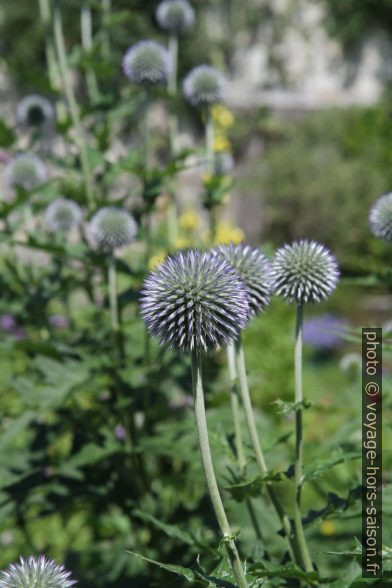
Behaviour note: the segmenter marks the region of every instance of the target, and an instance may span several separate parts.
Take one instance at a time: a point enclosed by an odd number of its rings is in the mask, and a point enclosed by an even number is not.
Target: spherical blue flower
[[[55,116],[54,110],[52,104],[45,97],[34,94],[26,96],[18,103],[16,111],[16,118],[19,125],[26,127],[32,127],[34,128],[47,126],[53,123]]]
[[[39,157],[31,153],[23,153],[17,155],[10,160],[6,166],[4,173],[7,184],[12,187],[20,187],[26,190],[31,190],[35,188],[46,181],[47,177],[46,167]]]
[[[380,238],[388,241],[392,241],[392,192],[379,198],[373,206],[370,212],[369,219],[370,228],[374,235]]]
[[[194,68],[187,76],[184,81],[183,86],[184,95],[193,106],[208,107],[223,101],[226,83],[224,75],[217,69],[208,65],[201,65]]]
[[[111,250],[123,247],[131,243],[135,238],[137,231],[137,224],[131,215],[125,210],[111,206],[99,209],[93,216],[89,224],[91,235],[98,245],[104,249]]]
[[[156,13],[157,20],[161,28],[171,33],[179,34],[184,32],[193,26],[195,19],[195,15],[194,10],[190,3],[186,0],[163,0],[158,6]]]
[[[261,252],[258,248],[253,248],[248,245],[242,244],[235,245],[235,244],[219,245],[214,251],[229,262],[238,272],[246,287],[248,293],[250,310],[250,316],[253,317],[260,313],[270,302],[271,289],[270,266],[270,262]]]
[[[123,60],[123,70],[125,74],[132,83],[143,86],[151,86],[166,83],[168,78],[171,66],[171,61],[169,53],[165,47],[160,43],[150,40],[143,40],[130,47],[125,54]]]
[[[0,588],[69,588],[77,583],[71,579],[70,574],[62,565],[57,565],[54,561],[47,559],[42,555],[38,558],[30,557],[27,560],[21,557],[18,563],[12,564],[4,571],[0,572]]]
[[[146,278],[141,293],[141,314],[146,323],[148,332],[162,343],[183,351],[210,352],[237,339],[249,318],[249,305],[247,291],[237,271],[225,260],[210,252],[201,252],[192,250],[170,257]]]
[[[81,208],[77,203],[71,200],[60,197],[51,202],[46,209],[45,214],[45,219],[47,224],[52,231],[68,231],[79,224],[81,222],[83,215]]]
[[[327,298],[337,286],[339,275],[338,265],[335,258],[324,245],[314,241],[302,240],[289,245],[285,245],[277,251],[271,266],[271,275],[274,291],[283,298],[295,303],[319,302]]]

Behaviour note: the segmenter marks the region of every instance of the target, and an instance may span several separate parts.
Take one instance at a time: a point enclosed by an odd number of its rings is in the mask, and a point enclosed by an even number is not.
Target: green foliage
[[[261,195],[264,203],[266,237],[278,244],[298,238],[313,238],[330,246],[345,270],[355,273],[384,272],[389,254],[388,247],[370,234],[368,223],[369,208],[380,195],[389,191],[392,184],[391,170],[392,130],[389,104],[385,103],[368,109],[354,108],[347,110],[326,112],[309,115],[300,121],[278,122],[281,133],[267,148],[261,164],[252,179],[261,185]],[[261,128],[268,128],[266,121]]]

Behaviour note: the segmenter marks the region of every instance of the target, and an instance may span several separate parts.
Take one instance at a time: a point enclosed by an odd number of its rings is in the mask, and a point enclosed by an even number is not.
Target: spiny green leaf
[[[169,572],[180,576],[187,580],[188,582],[193,583],[197,580],[194,573],[191,569],[176,565],[169,564],[165,564],[149,558],[143,556],[134,552],[127,550],[127,554],[128,553],[142,560],[155,565]]]

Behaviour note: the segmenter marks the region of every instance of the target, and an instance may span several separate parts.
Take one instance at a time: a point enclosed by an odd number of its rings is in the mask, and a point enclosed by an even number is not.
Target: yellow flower
[[[194,230],[198,227],[200,223],[200,219],[195,210],[188,210],[181,215],[179,219],[179,226],[185,230]]]
[[[219,126],[225,129],[232,127],[234,120],[234,116],[225,106],[221,105],[217,105],[212,108],[212,116],[215,123]]]
[[[174,244],[177,249],[185,249],[190,247],[191,246],[191,242],[187,239],[183,237],[178,237],[180,238],[177,238]]]
[[[222,134],[223,133],[218,133],[215,135],[214,142],[214,150],[217,152],[226,152],[231,150],[231,145],[229,140],[226,135]]]
[[[243,241],[245,236],[243,230],[238,227],[234,227],[227,223],[221,223],[217,225],[215,241],[216,244],[224,244],[231,243],[237,244]]]
[[[328,537],[334,535],[336,532],[336,527],[333,522],[326,520],[322,522],[320,526],[320,530],[321,534]]]
[[[167,255],[166,251],[162,249],[162,250],[157,251],[149,260],[148,265],[149,269],[152,270],[154,269],[164,261]]]

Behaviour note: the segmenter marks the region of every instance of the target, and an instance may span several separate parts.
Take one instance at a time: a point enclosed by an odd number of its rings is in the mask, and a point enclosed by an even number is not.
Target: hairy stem
[[[259,470],[263,477],[268,476],[268,469],[257,430],[247,379],[244,353],[241,338],[235,343],[236,359],[236,365],[238,372],[241,399],[244,409],[249,434]],[[290,521],[284,509],[280,499],[272,483],[267,481],[266,486],[268,494],[282,525],[287,541],[289,555],[293,562],[297,563],[301,561],[299,558],[299,549],[297,545],[295,536],[293,534]]]
[[[303,430],[302,417],[302,403],[303,399],[302,386],[302,341],[303,319],[303,306],[300,302],[297,307],[295,341],[295,351],[294,355],[295,365],[295,400],[296,404],[295,419],[295,472],[294,481],[295,485],[294,508],[294,522],[299,546],[304,567],[308,571],[313,571],[313,567],[306,542],[302,521],[301,512],[302,471]]]
[[[86,144],[84,138],[81,123],[79,111],[74,92],[70,79],[66,57],[66,53],[60,7],[60,0],[53,0],[53,18],[54,36],[58,62],[65,94],[69,110],[76,134],[76,138],[80,154],[81,163],[85,186],[88,205],[90,210],[93,210],[95,202],[93,187],[93,182]]]
[[[196,352],[192,352],[192,385],[194,398],[196,422],[202,461],[208,489],[212,504],[223,538],[235,577],[240,588],[245,588],[248,586],[238,552],[224,508],[215,475],[209,441],[204,399],[202,379],[201,356]]]
[[[81,36],[82,48],[87,55],[91,54],[93,45],[92,28],[92,18],[91,9],[88,0],[84,0],[81,7]],[[86,72],[86,82],[89,98],[91,102],[95,102],[99,95],[97,80],[94,72],[89,67]]]

